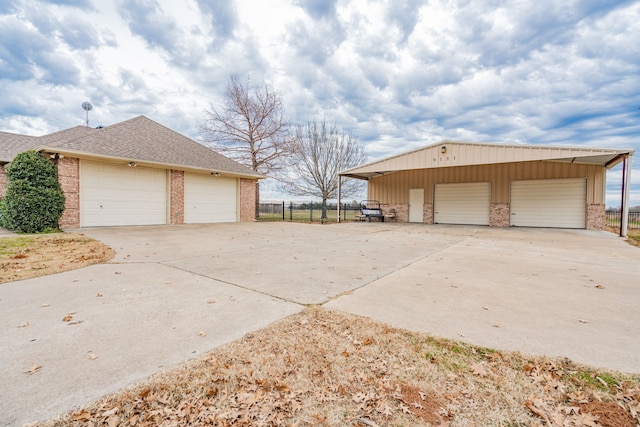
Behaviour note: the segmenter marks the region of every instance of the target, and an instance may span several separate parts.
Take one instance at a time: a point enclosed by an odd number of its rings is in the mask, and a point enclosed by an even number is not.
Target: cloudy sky
[[[545,144],[636,149],[640,154],[640,1],[599,0],[252,0],[11,0],[0,2],[0,131],[39,135],[85,123],[81,102],[91,100],[90,126],[108,125],[142,114],[196,140],[208,106],[220,104],[229,75],[250,76],[255,83],[266,81],[281,92],[288,116],[294,121],[323,116],[356,134],[365,145],[370,161],[447,139],[483,142]],[[619,205],[620,166],[608,173],[608,205]],[[640,156],[635,156],[631,205],[640,205]]]

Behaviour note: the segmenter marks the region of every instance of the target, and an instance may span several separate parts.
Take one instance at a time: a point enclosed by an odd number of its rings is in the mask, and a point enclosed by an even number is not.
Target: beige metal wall
[[[425,188],[425,203],[432,203],[433,197],[434,185],[441,183],[491,182],[491,203],[509,203],[509,192],[510,182],[514,180],[547,179],[586,177],[588,182],[587,197],[587,204],[604,204],[604,190],[605,168],[597,165],[539,161],[485,165],[481,165],[401,171],[369,179],[368,198],[379,201],[384,204],[409,204],[409,188]]]

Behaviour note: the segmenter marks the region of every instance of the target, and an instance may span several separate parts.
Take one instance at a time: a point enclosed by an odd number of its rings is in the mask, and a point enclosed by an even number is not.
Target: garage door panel
[[[125,166],[86,161],[81,161],[80,172],[80,200],[81,226],[157,225],[166,223],[167,190],[166,171],[161,169]]]
[[[185,173],[185,223],[202,223],[237,222],[237,180],[232,178],[218,177],[201,174]]]
[[[434,222],[444,224],[488,225],[489,225],[490,199],[491,195],[489,182],[482,182],[478,183],[466,183],[436,184],[435,188],[434,205]]]
[[[586,218],[586,197],[587,185],[586,178],[578,178],[574,179],[560,179],[515,181],[511,182],[511,226],[571,228],[585,228]]]

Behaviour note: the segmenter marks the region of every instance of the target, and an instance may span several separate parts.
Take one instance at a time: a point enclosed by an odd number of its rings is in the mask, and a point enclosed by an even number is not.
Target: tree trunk
[[[325,198],[323,198],[322,203],[322,213],[321,218],[323,223],[325,218],[326,220],[327,218],[327,214],[326,203],[327,199]]]

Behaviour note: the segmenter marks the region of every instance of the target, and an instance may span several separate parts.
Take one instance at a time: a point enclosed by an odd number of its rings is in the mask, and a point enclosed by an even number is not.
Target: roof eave
[[[65,156],[88,160],[98,160],[116,163],[128,164],[130,162],[135,162],[136,165],[168,169],[196,172],[206,172],[214,174],[219,173],[224,176],[251,179],[264,179],[268,177],[260,174],[246,174],[222,169],[210,168],[206,168],[198,166],[177,164],[158,162],[141,159],[96,154],[80,151],[66,149],[62,149],[58,147],[40,146],[35,149],[35,151],[57,153]]]

